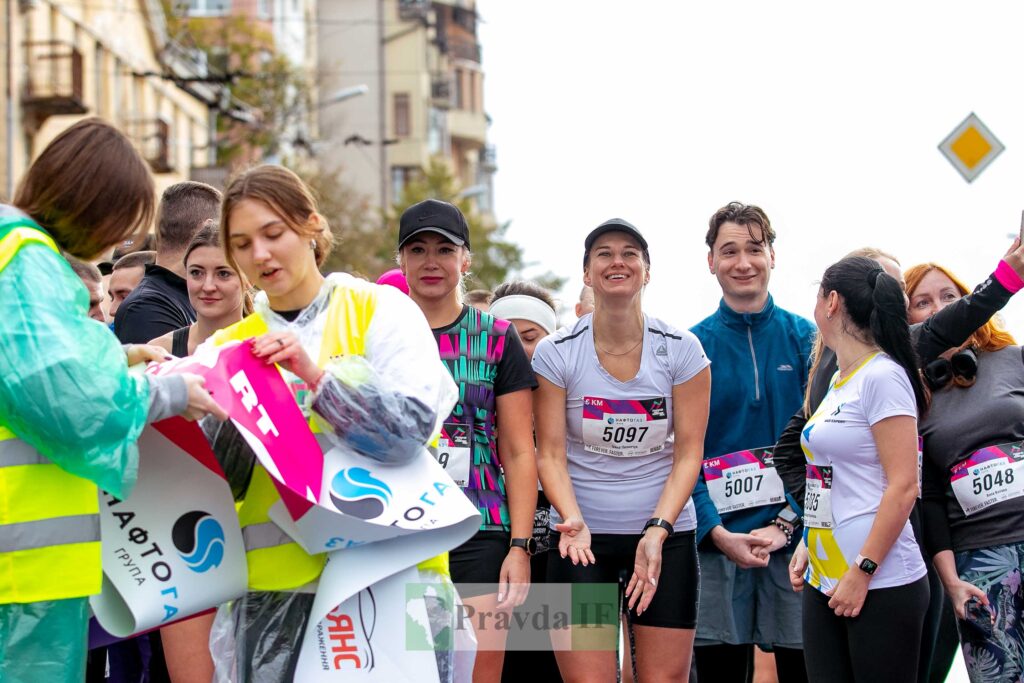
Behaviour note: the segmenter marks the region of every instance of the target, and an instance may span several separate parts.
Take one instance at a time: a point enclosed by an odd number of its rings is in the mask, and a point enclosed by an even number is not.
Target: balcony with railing
[[[177,168],[175,156],[171,122],[162,116],[151,116],[134,118],[125,122],[124,127],[133,142],[154,173],[173,173]]]
[[[27,72],[22,102],[27,112],[39,121],[54,115],[74,115],[87,113],[88,109],[85,105],[83,87],[83,56],[75,47],[61,40],[25,42]]]
[[[449,54],[453,59],[458,59],[470,61],[478,64],[481,63],[481,46],[478,42],[466,40],[459,40],[451,39],[448,44]]]

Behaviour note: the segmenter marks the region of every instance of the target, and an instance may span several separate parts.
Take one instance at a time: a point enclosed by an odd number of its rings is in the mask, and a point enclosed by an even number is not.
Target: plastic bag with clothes
[[[332,443],[386,465],[404,465],[420,455],[425,443],[431,439],[437,426],[437,417],[457,399],[454,383],[442,383],[436,405],[430,406],[418,399],[384,388],[378,374],[366,359],[360,356],[346,356],[327,364],[326,374],[311,401],[312,414],[316,423]]]

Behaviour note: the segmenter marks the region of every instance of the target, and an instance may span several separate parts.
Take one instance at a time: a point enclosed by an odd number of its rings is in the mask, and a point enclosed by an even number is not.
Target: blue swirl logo
[[[333,503],[340,512],[366,520],[373,519],[381,515],[391,500],[392,494],[390,487],[384,482],[376,478],[365,468],[355,467],[340,470],[332,479],[330,495]]]
[[[210,513],[203,511],[191,511],[181,516],[172,527],[172,541],[188,568],[197,573],[204,573],[219,566],[223,560],[225,551],[225,536],[223,528]]]

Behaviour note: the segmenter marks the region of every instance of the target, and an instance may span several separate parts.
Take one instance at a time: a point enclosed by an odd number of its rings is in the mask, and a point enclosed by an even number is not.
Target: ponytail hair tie
[[[870,270],[866,275],[866,280],[870,287],[875,288],[879,275],[885,271],[881,267]]]

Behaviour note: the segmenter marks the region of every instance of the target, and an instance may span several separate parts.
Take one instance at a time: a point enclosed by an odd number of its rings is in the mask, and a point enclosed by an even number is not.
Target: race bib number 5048
[[[1018,442],[1002,445],[986,447],[975,452],[963,461],[951,468],[951,483],[953,491],[966,516],[970,515],[1000,502],[1024,495],[1024,444]]]
[[[642,400],[608,399],[597,397],[583,397],[582,430],[584,445],[587,451],[619,457],[634,457],[647,455],[661,451],[668,437],[667,400],[662,397]]]

